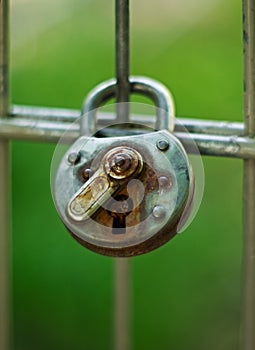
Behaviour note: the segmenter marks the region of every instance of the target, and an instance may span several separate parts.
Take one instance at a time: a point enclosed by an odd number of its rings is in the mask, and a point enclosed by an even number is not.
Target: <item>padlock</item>
[[[115,96],[116,90],[116,80],[105,82],[97,87],[88,95],[83,107],[81,122],[81,130],[82,136],[76,140],[63,157],[56,173],[54,187],[54,199],[57,210],[64,224],[73,237],[84,246],[103,255],[122,257],[134,256],[148,252],[162,245],[174,237],[187,218],[191,207],[194,190],[194,181],[192,169],[183,146],[173,134],[174,122],[174,110],[172,98],[168,90],[161,84],[151,79],[140,77],[131,77],[130,82],[130,93],[138,93],[151,98],[156,103],[156,131],[138,130],[120,126],[110,129],[111,136],[120,129],[125,136],[95,137],[97,109],[110,98]]]

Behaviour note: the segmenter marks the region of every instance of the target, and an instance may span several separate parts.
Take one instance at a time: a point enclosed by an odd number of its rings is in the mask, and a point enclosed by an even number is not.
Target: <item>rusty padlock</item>
[[[135,132],[132,128],[122,128],[122,134],[129,136],[96,137],[96,109],[110,98],[115,96],[116,88],[116,81],[112,80],[105,82],[97,87],[90,93],[85,101],[82,113],[81,131],[82,135],[69,149],[61,160],[56,174],[54,188],[54,201],[59,214],[65,226],[75,239],[86,247],[94,251],[105,255],[123,257],[138,255],[148,252],[160,246],[172,238],[179,230],[180,225],[184,224],[191,206],[194,189],[194,182],[192,169],[185,151],[178,139],[173,135],[174,121],[174,108],[170,93],[163,85],[151,79],[140,77],[131,77],[130,82],[131,93],[139,93],[152,99],[157,107],[155,131],[151,132],[142,129]],[[114,135],[117,128],[112,128],[108,134]]]

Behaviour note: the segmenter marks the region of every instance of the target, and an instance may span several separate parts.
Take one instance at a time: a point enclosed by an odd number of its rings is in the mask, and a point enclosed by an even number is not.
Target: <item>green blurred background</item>
[[[189,228],[168,244],[154,252],[132,259],[133,278],[132,283],[132,316],[133,350],[167,349],[182,350],[234,350],[238,348],[240,328],[241,264],[242,239],[241,235],[242,161],[204,157],[205,189],[203,201],[197,216]],[[16,350],[82,350],[113,350],[113,260],[93,253],[81,247],[68,235],[56,213],[50,192],[50,165],[55,145],[14,141],[13,146],[13,220],[14,346]],[[145,75],[158,79],[167,85],[175,96],[178,116],[240,121],[242,114],[242,61],[241,0],[156,0],[132,0],[132,37],[131,72],[135,75]],[[114,76],[114,1],[93,0],[58,0],[12,0],[12,101],[16,104],[64,107],[79,109],[86,93],[98,83]]]

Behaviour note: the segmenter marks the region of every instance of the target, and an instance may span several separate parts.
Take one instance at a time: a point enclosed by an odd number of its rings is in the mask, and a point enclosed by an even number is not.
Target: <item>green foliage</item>
[[[136,350],[170,349],[187,350],[237,350],[240,318],[241,215],[242,161],[211,158],[204,158],[206,180],[204,197],[199,213],[190,227],[171,242],[153,253],[133,259],[133,345]],[[76,350],[80,349],[97,350],[112,350],[113,296],[113,260],[96,255],[83,248],[70,238],[56,214],[50,191],[50,165],[55,145],[36,144],[14,141],[13,146],[13,249],[15,350]],[[160,30],[143,31],[138,29],[132,31],[132,74],[150,76],[163,82],[170,88],[176,100],[178,115],[221,120],[242,120],[242,69],[241,10],[239,1],[224,0],[215,9],[179,35],[171,31],[171,25]],[[100,0],[82,4],[77,0],[77,11],[73,11],[61,21],[12,50],[12,101],[17,104],[69,107],[79,109],[86,93],[98,83],[114,75],[114,40],[112,6],[109,10]],[[148,7],[157,6],[157,1],[151,1]],[[141,22],[146,16],[146,11],[140,14]]]

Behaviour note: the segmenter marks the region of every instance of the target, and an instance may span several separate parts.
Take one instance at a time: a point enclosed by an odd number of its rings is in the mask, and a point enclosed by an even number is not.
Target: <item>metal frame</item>
[[[255,0],[243,0],[244,28],[244,62],[245,94],[244,123],[183,119],[179,119],[192,135],[202,155],[239,158],[244,160],[244,255],[243,259],[244,277],[242,337],[241,350],[255,350],[255,344],[255,138]],[[10,223],[9,210],[10,204],[9,177],[9,141],[13,139],[50,142],[57,142],[69,126],[68,139],[73,140],[79,136],[79,124],[72,124],[80,115],[79,111],[71,110],[35,107],[9,106],[8,76],[9,60],[9,0],[0,0],[0,7],[0,350],[10,349],[11,330],[10,323],[10,260]],[[120,259],[116,269],[116,297],[117,301],[116,314],[116,337],[115,344],[116,350],[129,350],[129,343],[128,330],[129,326],[128,303],[123,304],[122,292],[128,293],[128,277],[129,266]],[[189,139],[177,124],[175,131],[177,137],[188,147]],[[112,117],[107,114],[99,114],[99,125],[103,126],[112,121]],[[122,64],[117,71],[117,76],[121,81],[121,72],[128,71],[129,62],[125,61],[123,57]],[[126,101],[128,97],[123,88],[118,94],[118,99]],[[149,117],[140,116],[136,120],[148,123],[152,121]],[[120,120],[126,120],[126,115],[119,115]],[[129,17],[125,17],[121,20],[127,23]],[[121,83],[125,87],[127,83],[125,79]],[[130,299],[126,294],[126,300]],[[124,39],[126,34],[122,34]]]
[[[11,345],[10,344],[11,338],[10,334],[11,330],[10,323],[10,288],[9,284],[10,278],[10,221],[9,212],[10,200],[9,183],[10,179],[9,166],[9,140],[0,138],[0,349],[10,349]],[[9,29],[9,5],[8,1],[0,1],[0,115],[8,115],[9,105],[9,81],[8,77],[9,47],[9,37],[8,33]]]
[[[243,311],[243,335],[242,344],[244,350],[250,350],[255,349],[255,262],[255,177],[255,160],[250,158],[244,161],[244,208],[243,206],[244,239],[243,266],[244,270]],[[255,16],[255,0],[245,0],[243,3],[243,15],[244,49],[244,111],[245,135],[251,139],[255,138]]]
[[[79,136],[80,130],[80,125],[74,121],[81,115],[79,111],[63,109],[35,107],[28,107],[14,106],[10,114],[0,118],[0,137],[3,139],[10,139],[51,142],[57,142],[63,134],[68,128],[65,138],[67,142],[75,140]],[[255,139],[245,134],[245,125],[242,123],[218,121],[210,121],[179,118],[180,124],[177,123],[175,127],[175,135],[188,147],[190,138],[182,131],[184,126],[192,135],[193,140],[196,142],[199,150],[202,155],[228,157],[246,159],[255,159]],[[98,118],[99,128],[108,125],[115,120],[110,115],[101,113]],[[136,122],[144,123],[153,127],[154,122],[151,117],[137,116],[135,118]]]

